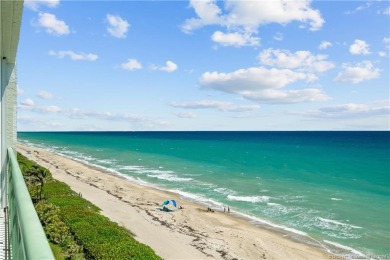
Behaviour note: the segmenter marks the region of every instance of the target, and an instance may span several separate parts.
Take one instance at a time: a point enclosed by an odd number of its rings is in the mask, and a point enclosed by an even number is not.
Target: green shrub
[[[35,206],[47,236],[52,243],[60,245],[65,252],[60,253],[67,259],[144,259],[160,259],[150,247],[135,240],[130,232],[99,213],[100,209],[88,201],[84,199],[67,185],[59,181],[53,179],[50,172],[46,169],[30,161],[22,155],[18,154],[18,159],[27,184],[32,195],[36,197],[36,202]],[[78,253],[82,249],[84,254]],[[40,181],[33,181],[36,179]]]
[[[65,249],[65,254],[66,258],[71,259],[73,255],[79,254],[82,250],[81,246],[77,245],[72,235],[68,226],[64,223],[60,217],[60,209],[56,206],[46,201],[41,201],[34,206],[40,219],[45,232],[50,242],[56,244],[60,244],[61,248]]]
[[[81,197],[70,189],[67,185],[57,181],[53,181],[45,184],[44,191],[45,196],[49,202],[57,206],[61,209],[60,214],[64,221],[69,227],[76,240],[83,245],[85,256],[90,259],[160,259],[150,247],[140,243],[134,239],[128,230],[111,221],[106,217],[98,213],[99,209],[91,203]]]

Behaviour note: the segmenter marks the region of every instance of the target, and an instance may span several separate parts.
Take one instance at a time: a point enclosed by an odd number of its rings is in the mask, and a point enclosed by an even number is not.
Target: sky
[[[17,57],[18,88],[17,107],[17,131],[158,131],[247,130],[251,131],[288,130],[390,130],[390,79],[390,1],[312,1],[306,0],[212,1],[77,1],[55,0],[25,1]]]

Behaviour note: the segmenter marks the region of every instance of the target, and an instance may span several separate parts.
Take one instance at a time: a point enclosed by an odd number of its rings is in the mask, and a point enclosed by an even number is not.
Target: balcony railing
[[[8,254],[7,259],[13,259],[20,260],[25,259],[38,260],[55,259],[52,252],[32,202],[29,194],[13,149],[8,147],[8,183],[7,187],[8,195],[8,203],[7,212],[8,226],[7,235],[9,238],[9,242],[7,246]]]

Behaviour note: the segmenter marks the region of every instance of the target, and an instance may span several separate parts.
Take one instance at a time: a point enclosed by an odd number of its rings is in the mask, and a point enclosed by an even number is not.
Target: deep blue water
[[[179,193],[187,198],[220,209],[227,205],[256,224],[282,232],[293,239],[318,246],[335,253],[351,258],[357,255],[375,258],[390,257],[390,132],[28,132],[18,133],[18,141],[40,147],[92,164],[100,166],[127,177],[131,181],[154,186]]]

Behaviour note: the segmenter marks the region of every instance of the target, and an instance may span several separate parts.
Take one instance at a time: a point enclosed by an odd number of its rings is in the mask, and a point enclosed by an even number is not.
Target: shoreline
[[[166,259],[204,259],[208,258],[221,259],[326,259],[338,257],[322,249],[296,241],[292,238],[287,238],[285,234],[251,223],[239,214],[225,213],[217,210],[213,213],[207,211],[204,205],[185,199],[179,194],[149,186],[145,186],[135,183],[124,177],[98,167],[86,164],[39,148],[18,144],[18,151],[27,157],[50,170],[54,178],[65,183],[101,209],[101,213],[115,222],[131,231],[137,240],[150,246],[157,254]],[[165,199],[174,199],[184,208],[170,212],[164,212],[156,210]]]

